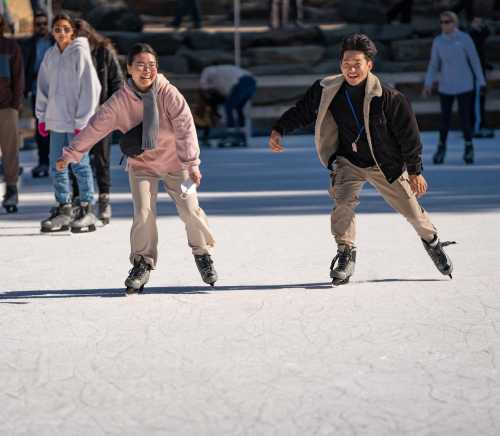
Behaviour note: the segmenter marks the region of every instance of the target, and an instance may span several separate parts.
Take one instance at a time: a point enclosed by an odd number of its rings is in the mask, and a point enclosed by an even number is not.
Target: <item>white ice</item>
[[[122,284],[127,275],[132,207],[126,175],[119,167],[118,147],[113,149],[113,218],[111,224],[90,234],[39,234],[39,223],[54,202],[48,179],[33,180],[28,172],[35,163],[35,152],[22,152],[24,171],[19,215],[0,214],[0,435],[249,435],[399,435],[500,435],[500,275],[498,264],[500,249],[500,140],[476,140],[476,164],[466,167],[461,159],[462,140],[456,131],[451,137],[446,165],[434,166],[430,161],[437,139],[436,133],[423,134],[425,173],[431,189],[422,202],[444,239],[459,242],[447,249],[455,264],[453,280],[438,274],[410,225],[367,186],[362,194],[358,218],[358,264],[350,285],[332,288],[329,281],[329,264],[336,250],[329,229],[328,173],[319,165],[310,136],[286,138],[287,152],[275,156],[264,147],[265,138],[255,140],[250,149],[204,149],[200,200],[218,240],[214,256],[220,278],[214,290],[201,283],[182,226],[166,193],[160,196],[160,260],[143,295],[124,297]]]

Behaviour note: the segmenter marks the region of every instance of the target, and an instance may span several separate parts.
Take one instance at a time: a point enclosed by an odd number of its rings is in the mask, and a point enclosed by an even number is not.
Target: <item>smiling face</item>
[[[363,52],[354,50],[348,50],[344,52],[341,64],[341,71],[345,79],[349,85],[354,86],[358,85],[366,79],[373,66],[373,61],[369,60]]]
[[[75,37],[75,33],[73,28],[71,24],[68,20],[62,19],[53,23],[52,34],[60,50],[62,51],[72,42]]]
[[[150,53],[144,52],[138,54],[135,56],[131,65],[127,65],[127,69],[136,87],[143,92],[147,91],[152,85],[157,76],[157,62],[155,56]]]

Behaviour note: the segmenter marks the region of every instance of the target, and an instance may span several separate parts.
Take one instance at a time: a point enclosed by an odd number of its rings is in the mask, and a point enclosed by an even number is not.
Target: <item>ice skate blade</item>
[[[110,219],[108,218],[100,218],[100,222],[101,221],[103,225],[106,225],[110,223]]]
[[[450,274],[448,274],[451,280],[452,279],[453,279],[451,272]]]
[[[87,230],[85,230],[85,227],[79,228],[81,227],[72,227],[71,230],[72,233],[88,233],[93,232],[96,230],[96,226],[94,225],[89,225],[87,228]]]
[[[5,209],[7,214],[17,213],[18,211],[18,210],[17,206],[4,206]]]
[[[138,289],[131,287],[127,287],[126,290],[126,295],[141,294],[143,293],[144,289],[144,285],[143,285]]]
[[[341,279],[335,278],[332,280],[332,287],[337,287],[335,286],[343,285],[348,283],[350,279],[350,277],[349,277],[345,279]]]
[[[60,232],[67,231],[71,228],[68,226],[61,226],[61,227],[57,229],[53,229],[41,227],[41,229],[40,229],[42,233],[55,233]]]

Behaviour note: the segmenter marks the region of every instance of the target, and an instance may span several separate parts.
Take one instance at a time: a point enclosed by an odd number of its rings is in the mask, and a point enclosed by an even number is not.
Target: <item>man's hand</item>
[[[409,181],[412,191],[416,194],[417,198],[423,196],[427,191],[427,183],[423,175],[409,175]]]
[[[269,138],[268,145],[272,152],[283,152],[284,148],[282,144],[281,145],[282,136],[280,133],[275,130],[272,130],[272,131]]]
[[[195,183],[197,187],[199,187],[201,182],[202,176],[201,171],[200,173],[199,167],[191,167],[189,170],[189,176],[191,180]]]
[[[425,97],[430,97],[432,94],[432,88],[428,86],[424,86],[422,92],[422,96]]]
[[[62,159],[58,159],[56,162],[56,170],[60,172],[60,171],[64,171],[68,165],[68,164],[69,163]]]

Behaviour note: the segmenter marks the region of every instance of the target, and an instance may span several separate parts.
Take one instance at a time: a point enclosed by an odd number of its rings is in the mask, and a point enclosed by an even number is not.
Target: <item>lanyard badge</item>
[[[348,92],[347,89],[344,89],[344,93],[347,100],[352,113],[356,123],[357,129],[357,136],[353,142],[352,144],[352,148],[353,152],[357,152],[358,151],[357,147],[357,143],[363,133],[365,128],[360,121],[356,113]]]

